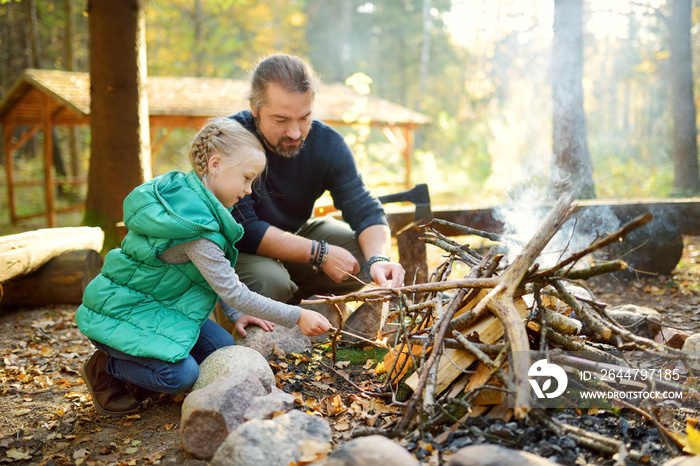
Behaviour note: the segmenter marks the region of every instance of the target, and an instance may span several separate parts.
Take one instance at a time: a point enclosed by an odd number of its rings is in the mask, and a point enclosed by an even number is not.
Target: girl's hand
[[[261,319],[245,314],[236,320],[234,326],[236,330],[242,337],[246,337],[246,331],[244,330],[249,324],[253,324],[258,326],[267,332],[274,330],[275,324],[272,322]]]
[[[297,324],[304,335],[311,337],[320,335],[328,331],[331,325],[327,318],[321,314],[312,310],[302,309],[302,312],[297,323]]]

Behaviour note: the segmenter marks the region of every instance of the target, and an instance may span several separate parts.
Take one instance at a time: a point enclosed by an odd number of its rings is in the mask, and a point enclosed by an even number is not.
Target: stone
[[[669,460],[661,464],[661,466],[700,466],[700,456],[680,456]]]
[[[397,443],[381,435],[372,435],[351,440],[337,448],[333,453],[324,459],[313,464],[319,466],[419,466],[419,463],[413,455]]]
[[[247,421],[253,419],[271,419],[275,413],[284,412],[289,410],[295,405],[295,398],[290,394],[276,387],[273,387],[271,393],[267,395],[254,398],[245,412],[243,417]]]
[[[658,343],[666,345],[672,348],[678,349],[682,348],[684,343],[690,334],[680,330],[673,328],[669,327],[664,329],[653,339]]]
[[[650,339],[654,339],[661,331],[660,323],[662,319],[659,312],[651,308],[629,304],[609,308],[607,312],[610,317],[622,327],[634,334]]]
[[[262,383],[269,394],[272,386],[276,385],[274,374],[267,361],[261,354],[253,349],[237,345],[221,348],[209,355],[199,366],[200,373],[198,378],[193,387],[193,391],[203,388],[221,376],[230,373],[238,374],[242,377],[246,377],[248,370],[256,375]]]
[[[553,466],[557,464],[547,459],[525,451],[511,449],[495,445],[486,444],[469,446],[459,450],[453,455],[449,459],[445,466],[500,466],[507,465],[530,466]]]
[[[674,219],[670,218],[662,212],[651,212],[655,217],[647,224],[634,230],[625,237],[623,241],[614,243],[604,248],[606,259],[611,260],[620,259],[628,263],[628,269],[614,273],[618,277],[631,279],[636,277],[635,271],[654,273],[662,275],[669,275],[675,268],[682,256],[684,246],[682,234],[674,224]],[[625,223],[633,219],[631,217],[620,217],[621,223]]]
[[[352,333],[371,340],[376,340],[381,322],[382,303],[365,302],[356,309],[346,320],[343,329]],[[343,334],[340,341],[345,344],[362,344],[362,340],[356,338],[346,334]]]
[[[692,357],[696,358],[696,361],[688,360],[689,366],[695,371],[700,371],[700,334],[693,334],[686,339],[682,347],[682,351]]]
[[[305,445],[310,444],[322,445],[330,450],[331,432],[330,424],[325,419],[296,410],[292,411],[270,420],[255,419],[244,423],[231,433],[217,450],[211,462],[211,466],[286,466],[297,463],[302,456]]]
[[[241,337],[236,331],[233,336],[236,342],[236,346],[245,347],[254,350],[263,356],[264,360],[271,360],[275,357],[273,349],[276,346],[287,354],[294,352],[301,353],[312,346],[311,339],[303,334],[297,325],[290,329],[277,324],[273,331],[268,332],[257,326],[249,326],[245,329],[247,333],[246,337]]]
[[[182,406],[180,434],[183,447],[186,451],[199,458],[210,459],[229,434],[244,422],[244,413],[250,405],[252,400],[267,395],[267,391],[256,375],[250,372],[244,374],[230,373],[220,377],[214,382],[201,389],[191,392],[185,399]]]

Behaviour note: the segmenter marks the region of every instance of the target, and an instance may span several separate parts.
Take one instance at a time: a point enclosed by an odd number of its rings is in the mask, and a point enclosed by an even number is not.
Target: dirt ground
[[[79,367],[94,349],[78,331],[73,320],[75,306],[54,306],[45,308],[0,311],[0,347],[4,356],[0,368],[0,462],[22,465],[147,465],[151,464],[206,465],[205,461],[195,459],[181,448],[179,433],[180,409],[183,397],[173,398],[162,395],[139,414],[123,418],[102,417],[94,410],[86,387],[79,374]],[[641,275],[635,280],[623,281],[607,276],[588,281],[599,299],[611,305],[632,303],[653,308],[661,313],[666,324],[690,333],[700,331],[700,237],[685,237],[685,255],[671,277]],[[317,407],[319,413],[329,413],[336,443],[349,438],[349,425],[329,410],[334,398],[351,407],[368,401],[353,396],[358,391],[341,377],[347,372],[355,384],[371,383],[361,365],[342,368],[334,372],[324,367],[330,360],[312,365],[305,356],[289,356],[273,363],[283,389],[300,394],[306,408],[312,410],[315,402],[326,403],[325,408]],[[425,458],[423,464],[441,464],[440,454],[435,453]],[[586,455],[590,464],[605,464],[596,462],[595,455]]]

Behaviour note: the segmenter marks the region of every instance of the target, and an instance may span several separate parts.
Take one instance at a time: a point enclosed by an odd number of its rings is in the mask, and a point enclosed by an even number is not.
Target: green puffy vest
[[[243,229],[232,217],[229,211],[202,184],[194,172],[185,173],[174,171],[155,178],[132,191],[124,201],[124,221],[129,230],[119,249],[114,249],[107,254],[101,272],[86,288],[82,304],[76,312],[75,318],[80,331],[88,337],[130,355],[156,358],[164,361],[177,362],[188,356],[199,335],[200,327],[212,312],[218,297],[192,262],[181,264],[168,264],[156,257],[166,250],[178,244],[201,238],[211,240],[221,248],[233,266],[238,254],[233,244],[243,235]]]

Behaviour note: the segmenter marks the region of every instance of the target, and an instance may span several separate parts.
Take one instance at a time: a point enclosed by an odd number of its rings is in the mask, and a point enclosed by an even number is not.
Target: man
[[[253,193],[234,206],[233,216],[246,230],[237,247],[240,253],[236,268],[241,280],[253,290],[282,302],[295,303],[314,294],[341,294],[360,289],[371,278],[377,285],[395,287],[403,285],[405,272],[401,265],[389,260],[390,234],[385,213],[379,201],[370,194],[359,173],[351,150],[337,131],[312,117],[312,105],[319,83],[312,68],[300,58],[285,54],[276,54],[263,59],[253,71],[249,99],[251,109],[231,116],[257,135],[265,147],[268,165]],[[329,218],[311,219],[315,202],[325,191],[329,191],[336,207],[340,209],[344,222]]]

